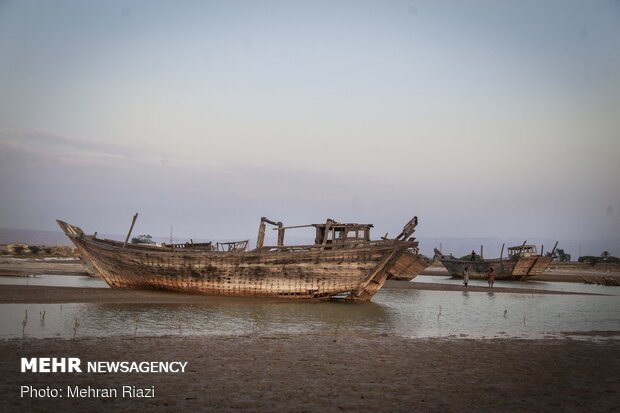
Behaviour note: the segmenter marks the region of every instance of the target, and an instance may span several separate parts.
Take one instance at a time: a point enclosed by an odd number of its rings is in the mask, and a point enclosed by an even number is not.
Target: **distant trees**
[[[571,258],[571,254],[566,253],[563,249],[558,248],[553,254],[551,252],[547,252],[544,256],[551,257],[554,259],[556,259],[561,262],[570,262]]]
[[[593,265],[599,263],[620,263],[620,258],[610,255],[608,251],[604,251],[599,257],[593,256],[582,256],[578,258],[578,262],[583,262],[588,263]]]
[[[134,244],[154,244],[156,243],[152,240],[152,236],[149,234],[145,234],[147,235],[137,235],[139,236],[131,238],[131,243]]]

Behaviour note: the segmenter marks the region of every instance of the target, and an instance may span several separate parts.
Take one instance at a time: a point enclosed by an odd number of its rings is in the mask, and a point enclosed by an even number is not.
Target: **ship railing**
[[[393,242],[393,240],[375,240],[373,241],[364,241],[340,243],[328,243],[324,245],[319,244],[297,245],[285,245],[265,246],[255,250],[264,252],[269,251],[283,251],[290,252],[314,250],[332,250],[341,249],[360,248],[379,245]]]

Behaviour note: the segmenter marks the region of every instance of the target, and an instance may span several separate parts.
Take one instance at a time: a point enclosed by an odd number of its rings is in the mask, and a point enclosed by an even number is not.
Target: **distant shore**
[[[583,263],[572,262],[564,263],[554,262],[542,274],[528,279],[539,281],[560,282],[572,282],[583,283],[585,279],[591,280],[602,277],[608,277],[616,279],[620,281],[620,265],[616,264],[598,264],[594,265]],[[445,276],[449,276],[447,269],[438,261],[436,261],[424,271],[421,275]]]
[[[56,275],[89,275],[79,258],[63,257],[26,258],[2,256],[0,259],[0,276],[25,276],[45,274]]]

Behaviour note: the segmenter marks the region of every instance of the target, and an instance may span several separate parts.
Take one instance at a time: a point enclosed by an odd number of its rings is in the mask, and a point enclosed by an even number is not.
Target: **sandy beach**
[[[134,337],[126,335],[70,339],[50,338],[25,338],[0,341],[0,411],[133,411],[140,410],[162,412],[186,409],[213,411],[270,412],[276,411],[297,412],[385,411],[396,412],[426,411],[439,412],[540,412],[549,410],[567,412],[618,412],[620,397],[617,389],[620,367],[618,331],[567,332],[545,340],[450,338],[409,338],[388,334],[366,334],[353,329],[343,333],[336,330],[293,334],[266,334],[258,330],[250,335]],[[156,291],[11,285],[1,285],[0,304],[63,303],[193,304],[227,302],[230,298]],[[187,372],[176,374],[111,373],[107,374],[36,374],[19,372],[20,357],[78,357],[84,361],[188,361]],[[155,398],[20,398],[21,385],[65,389],[69,386],[121,389],[123,385],[155,389]],[[483,294],[491,291],[485,287],[465,287],[460,284],[418,283],[389,280],[383,288],[391,290],[443,291],[450,295],[460,291]],[[527,288],[497,288],[492,289],[494,294],[597,295]],[[234,300],[279,301],[274,299],[238,298]]]
[[[28,276],[41,274],[62,275],[88,275],[88,273],[79,259],[75,258],[56,258],[40,259],[26,258],[0,257],[0,276]]]
[[[0,379],[0,411],[99,411],[106,409],[117,411],[176,411],[187,408],[209,411],[314,412],[364,411],[511,412],[551,411],[574,412],[617,412],[620,399],[617,384],[620,370],[619,345],[617,341],[594,342],[566,340],[417,340],[394,337],[323,334],[318,333],[312,335],[224,337],[105,338],[70,341],[49,339],[0,341],[0,365],[4,373]],[[18,374],[17,355],[24,357],[47,356],[51,355],[79,357],[85,361],[130,360],[134,361],[179,360],[188,362],[187,372],[180,374]],[[68,386],[117,387],[124,384],[146,387],[155,386],[155,399],[19,399],[20,383],[41,387],[49,385],[62,388]]]
[[[231,298],[224,297],[151,290],[118,290],[106,288],[49,287],[42,286],[1,285],[0,290],[0,303],[142,303],[146,304],[177,303],[208,303],[225,302]],[[599,295],[597,294],[581,293],[523,288],[506,288],[466,287],[459,285],[452,285],[428,283],[414,283],[403,281],[388,281],[383,288],[388,289],[409,289],[439,291],[467,291],[473,293],[503,293],[557,295]],[[237,298],[243,300],[281,301],[287,299],[259,298]]]

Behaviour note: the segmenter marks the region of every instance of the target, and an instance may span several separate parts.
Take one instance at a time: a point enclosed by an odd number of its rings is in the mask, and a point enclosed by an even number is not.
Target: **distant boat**
[[[491,259],[484,259],[477,255],[473,256],[470,255],[459,259],[451,256],[442,255],[439,251],[435,249],[436,257],[440,260],[451,276],[461,278],[463,278],[466,267],[471,279],[487,279],[490,269],[493,268],[497,280],[521,280],[541,274],[545,271],[552,260],[552,256],[557,246],[557,242],[550,256],[545,256],[537,253],[537,249],[535,245],[528,245],[524,242],[521,246],[508,247],[508,257],[503,259],[504,244],[499,258]]]
[[[342,223],[329,219],[324,223],[287,227],[263,217],[260,222],[256,249],[247,250],[248,240],[223,243],[193,243],[162,245],[134,244],[99,238],[94,235],[87,235],[78,227],[59,220],[58,224],[75,245],[80,253],[112,288],[159,289],[215,295],[323,299],[344,294],[351,300],[370,300],[380,289],[395,266],[407,254],[417,255],[418,243],[412,236],[418,221],[416,216],[405,225],[402,232],[395,239],[370,240],[371,224]],[[285,230],[313,226],[317,235],[313,245],[284,245]],[[264,246],[266,223],[275,225],[278,234],[276,246]]]

